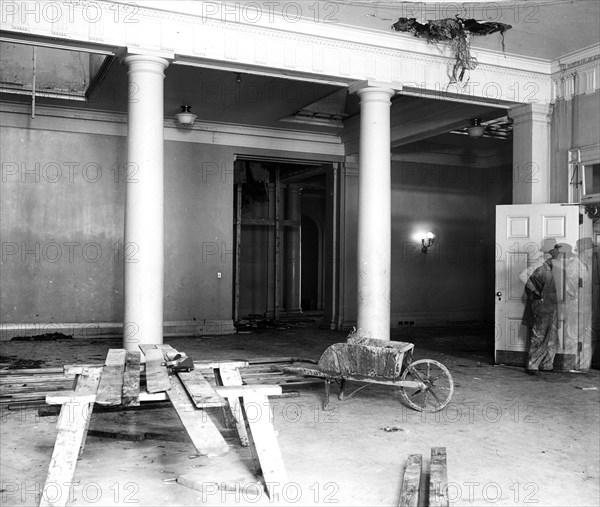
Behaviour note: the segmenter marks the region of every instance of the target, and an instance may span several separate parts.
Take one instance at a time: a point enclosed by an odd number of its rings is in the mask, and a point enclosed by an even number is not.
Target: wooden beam
[[[62,391],[50,392],[46,394],[46,403],[50,405],[55,405],[68,403],[71,404],[86,404],[93,403],[96,399],[96,395],[88,392],[80,392],[66,390]]]
[[[271,500],[275,500],[272,491],[268,490],[268,485],[272,484],[277,487],[287,484],[287,475],[276,436],[272,421],[270,405],[266,396],[260,392],[248,393],[243,397],[242,410],[249,439],[249,445],[254,451],[258,460],[263,478],[267,486],[267,491]]]
[[[120,405],[121,401],[123,386],[123,375],[125,366],[126,352],[124,349],[110,349],[107,355],[100,382],[97,394],[96,403],[103,405]]]
[[[171,388],[167,394],[187,432],[198,452],[203,455],[212,456],[219,456],[228,452],[229,448],[219,431],[212,421],[208,413],[201,409],[196,409],[192,403],[180,379],[175,374],[169,377]]]
[[[233,385],[229,386],[218,386],[214,389],[222,396],[236,396],[240,397],[251,396],[257,394],[264,396],[276,396],[281,394],[282,392],[281,386],[277,385]]]
[[[246,447],[249,445],[249,441],[245,423],[243,418],[239,396],[232,394],[228,394],[226,397],[229,403],[230,410],[235,423],[242,447]],[[222,386],[241,386],[243,383],[239,370],[235,367],[223,363],[219,368],[219,376]]]
[[[73,397],[62,405],[57,425],[58,432],[54,448],[40,502],[41,507],[51,506],[58,507],[65,506],[70,496],[70,487],[75,471],[77,460],[83,449],[94,404],[93,399],[98,388],[101,372],[100,368],[92,368],[83,372],[79,377],[75,393],[79,396]]]
[[[123,406],[127,407],[140,405],[139,397],[140,391],[140,369],[141,353],[138,351],[129,351],[126,356],[125,365],[125,370],[123,378],[122,399]]]
[[[156,393],[171,390],[171,385],[166,367],[163,365],[164,359],[162,350],[155,348],[147,348],[145,352],[146,358],[146,390],[150,393]]]
[[[429,507],[449,507],[447,472],[447,459],[445,447],[431,447],[430,473],[429,492]]]
[[[226,400],[215,391],[204,377],[200,371],[195,369],[189,372],[181,372],[177,373],[185,388],[192,399],[196,407],[200,408],[219,407],[226,405]]]
[[[417,507],[419,504],[419,493],[422,463],[422,455],[413,454],[408,456],[408,458],[404,474],[400,496],[399,507]]]

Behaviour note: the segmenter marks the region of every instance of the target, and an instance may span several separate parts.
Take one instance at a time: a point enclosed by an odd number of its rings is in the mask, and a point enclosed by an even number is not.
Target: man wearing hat
[[[527,373],[535,375],[540,371],[552,371],[554,367],[554,360],[558,339],[558,305],[554,270],[558,268],[558,263],[555,263],[560,254],[560,246],[556,244],[556,240],[550,238],[543,241],[541,250],[551,256],[532,273],[525,285],[525,290],[528,299],[523,320],[523,324],[530,326],[529,347],[526,368]]]

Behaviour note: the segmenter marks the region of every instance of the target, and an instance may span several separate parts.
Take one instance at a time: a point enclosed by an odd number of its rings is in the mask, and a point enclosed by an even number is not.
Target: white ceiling
[[[496,0],[488,2],[481,0],[422,0],[418,2],[367,0],[316,0],[320,7],[318,16],[322,21],[382,32],[392,32],[401,37],[413,37],[409,34],[394,32],[390,26],[400,17],[414,17],[420,22],[453,17],[457,15],[465,19],[472,18],[482,21],[502,22],[513,27],[505,33],[505,53],[550,60],[556,60],[571,52],[589,47],[600,42],[600,0]],[[487,36],[472,38],[472,48],[502,51],[501,37],[498,33]],[[308,13],[317,17],[317,9],[313,6]]]
[[[230,71],[172,65],[166,70],[164,114],[171,119],[183,104],[191,104],[199,122],[229,122],[237,124],[341,134],[351,149],[358,136],[357,123],[359,109],[357,97],[345,94],[344,88],[302,81],[296,81],[253,74],[238,74]],[[502,22],[514,26],[505,33],[506,53],[553,60],[572,52],[600,42],[600,0],[497,0],[490,2],[463,0],[449,4],[444,0],[432,2],[382,2],[375,0],[301,0],[294,3],[302,6],[304,17],[309,13],[326,29],[325,21],[371,30],[389,32],[395,36],[412,38],[410,34],[394,32],[390,26],[400,17],[415,17],[421,21],[455,16]],[[438,153],[456,157],[464,163],[464,154],[472,158],[493,157],[502,162],[511,155],[512,139],[493,139],[474,141],[466,136],[449,133],[468,126],[471,119],[493,120],[507,115],[505,110],[489,107],[413,98],[399,95],[395,98],[392,110],[393,141],[392,150],[396,157],[413,157],[421,153]],[[91,100],[76,103],[49,97],[39,97],[37,103],[104,111],[126,112],[126,68],[115,59],[95,91]],[[323,121],[314,123],[290,123],[289,118],[300,112],[322,111],[324,100],[343,114],[345,128],[341,131],[341,122],[336,126]],[[501,51],[501,39],[499,33],[484,37],[473,37],[472,47]],[[6,100],[29,101],[27,95],[4,94]]]

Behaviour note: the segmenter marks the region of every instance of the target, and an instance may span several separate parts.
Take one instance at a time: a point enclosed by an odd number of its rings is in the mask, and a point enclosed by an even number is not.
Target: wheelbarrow
[[[397,342],[361,337],[356,333],[352,333],[345,343],[336,343],[327,348],[323,353],[317,364],[311,363],[297,364],[281,369],[286,372],[308,376],[325,378],[325,394],[322,408],[327,410],[329,403],[331,380],[338,382],[340,387],[339,398],[343,402],[346,381],[352,381],[398,387],[401,396],[408,406],[418,411],[435,412],[441,410],[449,403],[454,391],[454,382],[448,369],[438,361],[430,359],[412,360],[414,344],[405,342]]]

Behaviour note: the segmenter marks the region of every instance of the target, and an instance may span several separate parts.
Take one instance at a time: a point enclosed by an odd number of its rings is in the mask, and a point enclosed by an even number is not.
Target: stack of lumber
[[[28,408],[45,407],[45,396],[50,392],[74,389],[75,372],[68,367],[56,368],[16,369],[0,368],[0,408],[11,410],[17,410],[21,408]],[[288,394],[292,386],[314,383],[322,383],[322,379],[314,378],[307,378],[297,374],[281,372],[282,368],[299,361],[314,363],[314,361],[289,357],[266,357],[245,361],[249,364],[240,370],[244,384],[251,385],[280,385]],[[206,366],[210,361],[195,361],[195,367],[204,373],[208,382],[214,387],[216,383],[214,376]],[[145,366],[141,365],[142,378],[145,378]],[[102,364],[86,365],[87,366],[102,366]]]

